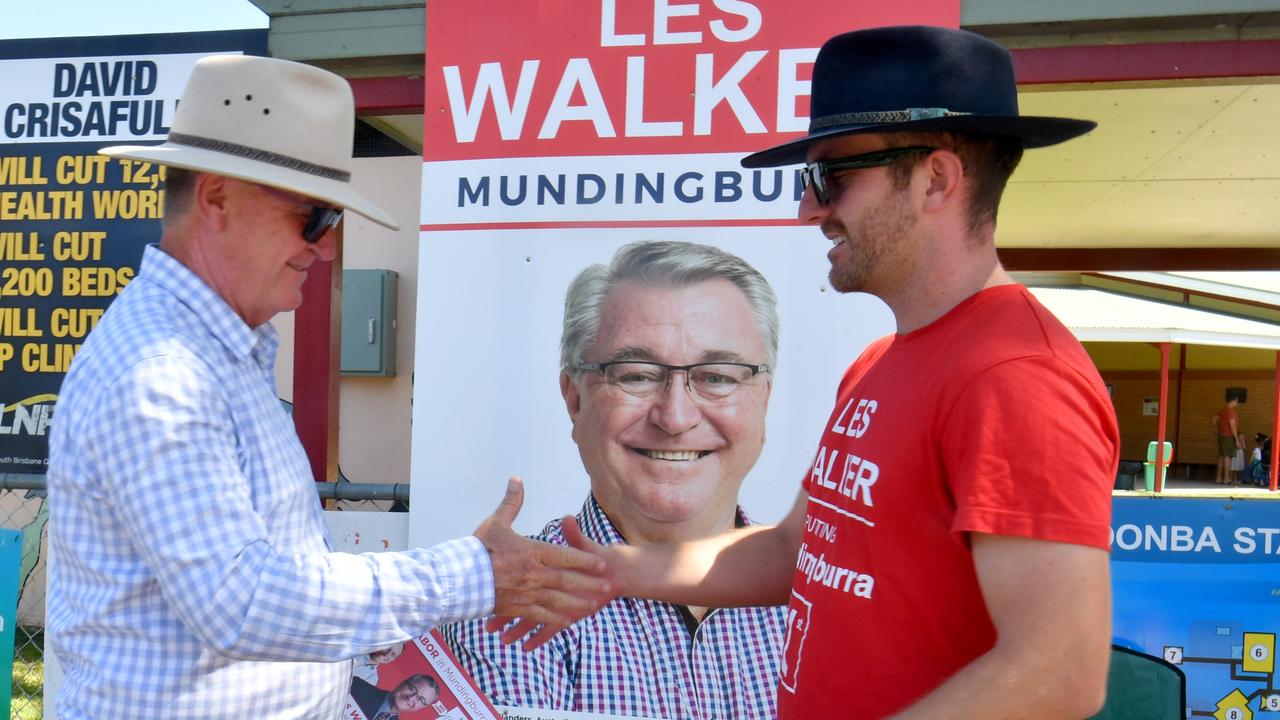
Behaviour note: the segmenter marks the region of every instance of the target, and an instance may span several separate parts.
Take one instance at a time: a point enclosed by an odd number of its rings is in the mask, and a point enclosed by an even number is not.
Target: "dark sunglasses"
[[[911,154],[933,152],[936,148],[921,146],[891,148],[867,153],[808,163],[801,171],[801,183],[804,188],[812,188],[819,205],[826,206],[830,200],[828,182],[830,175],[836,172],[890,165],[902,157]]]
[[[309,214],[301,233],[303,239],[310,244],[314,244],[320,241],[329,230],[335,227],[341,220],[343,213],[343,209],[314,205],[291,194],[282,190],[264,185],[258,186],[272,194],[308,208]]]
[[[311,244],[318,243],[328,230],[335,227],[341,220],[343,213],[343,209],[317,206],[311,206],[310,214],[302,230],[302,236],[305,241]]]

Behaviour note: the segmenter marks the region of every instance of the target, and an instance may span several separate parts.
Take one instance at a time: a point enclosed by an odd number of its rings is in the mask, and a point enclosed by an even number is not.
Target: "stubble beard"
[[[842,237],[847,260],[840,264],[833,262],[829,275],[829,284],[839,293],[868,292],[881,297],[879,290],[888,290],[896,283],[898,278],[909,276],[911,260],[904,251],[917,225],[917,219],[909,214],[899,201],[900,193],[892,192],[873,208],[869,209],[856,223],[856,233],[850,233],[848,227],[840,219],[830,218],[820,226],[826,237]]]
[[[873,245],[864,234],[857,240],[849,236],[848,229],[838,222],[827,222],[822,225],[822,230],[828,237],[835,236],[843,237],[844,253],[849,257],[842,263],[833,262],[828,277],[829,283],[834,290],[841,293],[859,292],[864,290],[871,272],[883,254],[882,248]]]

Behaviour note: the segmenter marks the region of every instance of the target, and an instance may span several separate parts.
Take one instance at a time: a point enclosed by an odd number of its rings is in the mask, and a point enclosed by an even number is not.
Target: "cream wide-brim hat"
[[[351,185],[354,101],[348,81],[335,74],[307,64],[256,56],[221,55],[198,60],[185,87],[166,142],[153,146],[113,146],[98,151],[107,156],[149,161],[179,168],[217,174],[290,191],[354,211],[387,228],[400,228],[392,216],[358,193]]]

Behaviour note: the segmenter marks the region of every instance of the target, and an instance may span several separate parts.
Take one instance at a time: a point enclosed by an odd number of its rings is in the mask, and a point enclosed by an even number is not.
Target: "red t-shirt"
[[[779,696],[780,718],[880,718],[906,707],[993,646],[995,635],[975,576],[967,532],[985,532],[1108,548],[1111,492],[1118,460],[1118,430],[1110,398],[1091,360],[1073,336],[1020,285],[984,289],[924,329],[878,340],[848,369],[804,488],[809,496],[805,530],[793,582]]]
[[[1217,414],[1217,420],[1218,428],[1217,432],[1219,436],[1236,437],[1231,425],[1232,420],[1238,422],[1238,416],[1235,410],[1228,405],[1223,407]]]

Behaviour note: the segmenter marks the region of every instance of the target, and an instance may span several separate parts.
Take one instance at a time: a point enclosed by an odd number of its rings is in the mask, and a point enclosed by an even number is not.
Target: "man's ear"
[[[928,212],[939,212],[959,202],[961,188],[965,183],[962,160],[951,150],[939,149],[930,154],[923,164],[928,176],[928,185],[925,192],[923,211]]]
[[[562,396],[572,423],[576,426],[576,422],[580,411],[581,403],[581,398],[580,391],[577,385],[569,371],[563,370],[560,376],[560,387]]]
[[[197,176],[193,193],[193,200],[194,208],[201,224],[212,222],[217,229],[225,229],[229,199],[232,191],[231,183],[236,182],[223,176],[206,173],[202,173]]]

